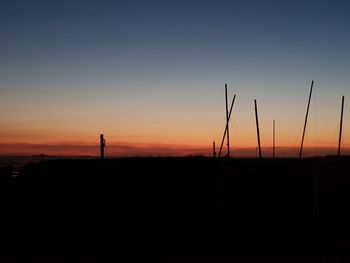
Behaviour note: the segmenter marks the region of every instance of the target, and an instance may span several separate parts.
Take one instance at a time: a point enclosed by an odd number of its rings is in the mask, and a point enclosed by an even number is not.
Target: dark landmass
[[[188,158],[135,158],[96,160],[48,160],[25,165],[14,178],[11,168],[0,167],[0,199],[1,205],[0,250],[1,257],[9,261],[30,258],[53,262],[88,262],[155,262],[217,262],[260,262],[262,258],[278,258],[275,262],[317,261],[321,258],[330,258],[334,261],[350,252],[350,158],[287,159],[232,159]]]
[[[91,156],[64,156],[49,155],[42,154],[38,155],[22,155],[4,156],[0,156],[0,167],[6,167],[11,169],[15,171],[19,171],[20,170],[26,165],[30,163],[38,163],[42,161],[52,160],[71,159],[85,159],[83,160],[92,159],[97,159],[97,157]]]

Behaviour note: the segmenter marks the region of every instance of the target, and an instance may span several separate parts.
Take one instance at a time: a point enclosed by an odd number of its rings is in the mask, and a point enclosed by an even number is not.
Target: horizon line
[[[119,143],[112,143],[106,146],[106,157],[126,157],[137,156],[141,157],[166,156],[212,156],[213,151],[212,147],[170,144],[157,144],[137,143],[133,144]],[[13,144],[7,143],[0,143],[0,156],[37,156],[41,155],[50,156],[99,156],[99,144],[63,144],[55,143],[51,144],[29,143],[17,143]],[[332,156],[337,154],[338,147],[334,146],[305,146],[303,157],[320,156]],[[234,147],[230,147],[233,157],[258,157],[257,146],[240,146]],[[298,155],[299,146],[276,146],[276,157],[294,157]],[[271,157],[273,146],[262,146],[263,157]],[[350,155],[350,147],[344,145],[341,150],[341,155]],[[224,148],[222,153],[226,153],[226,148]]]

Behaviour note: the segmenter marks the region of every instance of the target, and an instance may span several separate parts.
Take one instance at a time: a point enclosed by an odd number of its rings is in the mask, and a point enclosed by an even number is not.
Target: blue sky
[[[0,119],[3,129],[0,133],[2,141],[26,141],[52,143],[63,141],[91,141],[100,130],[107,132],[115,141],[164,143],[204,145],[220,138],[223,127],[223,83],[228,83],[232,94],[237,93],[237,104],[234,112],[233,137],[239,147],[256,145],[252,101],[257,97],[261,113],[262,135],[266,146],[270,144],[270,126],[272,119],[276,119],[280,131],[281,145],[290,145],[298,144],[310,83],[315,78],[315,97],[312,107],[308,142],[313,146],[332,146],[336,140],[341,95],[349,97],[350,41],[350,3],[346,1],[158,1],[33,1],[0,0]],[[345,123],[344,144],[350,144],[349,125]],[[350,111],[346,107],[345,116],[350,115]]]

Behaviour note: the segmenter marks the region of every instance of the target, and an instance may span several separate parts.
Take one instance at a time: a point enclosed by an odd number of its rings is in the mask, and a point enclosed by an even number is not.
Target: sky
[[[106,155],[151,155],[211,154],[212,142],[220,143],[225,126],[225,109],[224,84],[228,83],[229,99],[237,94],[230,125],[232,154],[256,156],[257,143],[253,100],[257,98],[263,153],[270,156],[272,141],[272,121],[276,119],[276,138],[277,150],[285,155],[296,155],[300,144],[311,80],[315,81],[305,142],[309,154],[335,154],[338,140],[341,96],[345,95],[343,146],[345,153],[350,147],[350,93],[350,2],[337,0],[284,0],[178,1],[38,0],[0,0],[0,154],[98,154],[99,133],[104,133],[107,143]]]

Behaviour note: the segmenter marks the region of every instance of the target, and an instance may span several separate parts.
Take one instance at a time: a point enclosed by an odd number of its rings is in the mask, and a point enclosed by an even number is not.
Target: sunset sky
[[[305,144],[310,149],[309,154],[335,154],[338,140],[341,96],[345,95],[343,148],[350,148],[350,1],[324,0],[255,0],[209,1],[197,0],[156,1],[24,0],[0,0],[0,155],[13,154],[98,154],[99,133],[104,133],[107,141],[106,155],[171,154],[210,154],[212,141],[220,142],[225,125],[224,84],[228,84],[230,100],[236,93],[236,103],[232,112],[231,133],[232,153],[255,156],[257,143],[255,126],[254,99],[258,100],[262,145],[266,154],[270,154],[272,139],[272,121],[276,119],[277,143],[284,155],[296,155],[295,147],[299,147],[311,81],[315,80]]]

